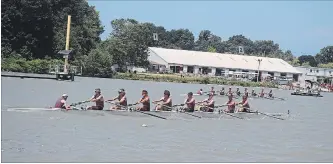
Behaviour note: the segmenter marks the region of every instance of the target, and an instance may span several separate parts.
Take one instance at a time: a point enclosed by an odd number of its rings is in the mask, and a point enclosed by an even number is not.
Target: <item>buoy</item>
[[[147,127],[147,125],[146,124],[142,124],[142,127]]]

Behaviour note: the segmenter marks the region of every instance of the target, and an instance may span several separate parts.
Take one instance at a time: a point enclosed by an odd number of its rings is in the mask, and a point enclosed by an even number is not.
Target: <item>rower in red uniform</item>
[[[224,110],[224,112],[229,113],[234,113],[235,109],[235,105],[237,104],[233,101],[233,96],[234,95],[230,94],[228,96],[229,99],[227,103],[225,104],[228,106],[226,110]]]
[[[68,97],[68,95],[67,94],[63,94],[56,102],[54,108],[59,108],[68,110],[71,109],[70,106],[66,105],[66,101]]]
[[[259,97],[264,97],[265,93],[264,94],[264,89],[263,87],[260,93]]]
[[[242,95],[244,96],[241,98],[243,98],[241,102],[237,103],[238,104],[242,105],[241,106],[238,110],[238,112],[250,112],[250,106],[248,102],[247,96],[246,95]]]
[[[202,95],[203,94],[203,90],[201,88],[197,93],[197,94]]]
[[[215,103],[213,99],[213,93],[209,93],[209,97],[206,99],[200,102],[197,102],[202,105],[204,106],[200,107],[200,111],[209,112],[214,112],[214,103]]]
[[[153,101],[153,103],[157,103],[162,102],[161,104],[157,105],[156,104],[155,110],[170,111],[171,111],[172,107],[172,100],[170,96],[170,91],[166,90],[164,92],[164,96],[159,100]]]
[[[91,102],[95,102],[96,104],[95,106],[91,106],[86,109],[89,110],[103,110],[104,106],[104,99],[101,93],[101,91],[98,87],[96,90],[95,88],[95,93],[90,100]]]
[[[120,89],[118,92],[119,95],[116,97],[112,99],[106,101],[117,101],[115,105],[116,106],[114,106],[109,109],[113,110],[111,109],[116,109],[118,110],[122,108],[122,107],[126,107],[127,105],[127,99],[125,95],[126,94],[124,89]]]
[[[150,111],[150,97],[149,99],[148,92],[145,90],[143,90],[142,93],[142,98],[136,103],[139,104],[141,103],[143,105],[139,107],[137,107],[137,110],[144,111]]]
[[[195,100],[193,96],[193,94],[194,93],[190,92],[189,91],[188,96],[184,103],[186,105],[185,109],[184,107],[185,112],[194,112],[195,106]]]

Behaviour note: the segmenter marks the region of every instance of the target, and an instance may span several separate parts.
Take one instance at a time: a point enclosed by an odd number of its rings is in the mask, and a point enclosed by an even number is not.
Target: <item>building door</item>
[[[298,81],[299,79],[299,75],[297,74],[293,74],[293,79],[294,81]]]

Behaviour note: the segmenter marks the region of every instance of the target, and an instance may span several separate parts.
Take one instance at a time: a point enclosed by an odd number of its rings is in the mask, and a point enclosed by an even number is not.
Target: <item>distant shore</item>
[[[148,81],[163,82],[187,83],[194,84],[207,84],[228,85],[234,86],[251,87],[261,87],[274,88],[278,88],[278,86],[272,83],[262,82],[256,83],[258,82],[243,81],[231,80],[214,77],[210,77],[188,76],[184,76],[173,74],[160,74],[142,73],[138,74],[130,73],[118,73],[114,75],[112,79],[134,80]],[[50,78],[55,77],[55,75],[49,74],[39,74],[31,73],[11,72],[7,72],[1,71],[2,76],[10,77],[27,76],[31,78]]]

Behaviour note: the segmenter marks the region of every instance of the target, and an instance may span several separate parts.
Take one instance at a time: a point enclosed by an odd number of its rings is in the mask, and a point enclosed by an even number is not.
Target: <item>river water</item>
[[[250,100],[251,107],[262,112],[273,113],[285,113],[289,110],[291,115],[285,116],[286,120],[278,120],[273,118],[243,119],[178,119],[164,120],[152,117],[117,116],[106,112],[58,111],[27,110],[23,111],[7,111],[8,108],[41,108],[54,105],[55,101],[65,92],[69,95],[69,103],[85,100],[92,96],[95,88],[101,88],[104,97],[110,98],[116,95],[118,89],[122,88],[126,90],[129,103],[136,101],[140,98],[142,89],[147,89],[152,100],[162,98],[164,89],[170,90],[172,95],[174,104],[182,103],[185,97],[180,95],[201,88],[208,90],[210,86],[197,84],[158,83],[152,82],[90,78],[77,77],[75,82],[48,80],[22,79],[3,77],[2,81],[1,114],[1,152],[2,162],[333,162],[333,155],[333,113],[332,106],[333,94],[324,93],[322,98],[294,96],[289,95],[291,91],[273,90],[276,96],[285,98],[287,101],[276,101],[261,99]],[[226,98],[216,97],[216,104],[226,103]],[[195,97],[199,100],[206,97]],[[222,86],[214,86],[218,89]],[[260,88],[256,88],[258,93]]]

